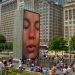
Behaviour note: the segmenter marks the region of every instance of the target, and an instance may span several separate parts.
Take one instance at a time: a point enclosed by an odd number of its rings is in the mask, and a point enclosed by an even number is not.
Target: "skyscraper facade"
[[[22,9],[26,9],[29,10],[34,11],[34,0],[18,0],[18,10]]]
[[[66,0],[47,0],[47,1],[51,2],[49,1],[54,1],[56,4],[64,6],[64,5],[66,2]]]
[[[0,34],[3,34],[6,38],[7,43],[8,42],[12,42],[13,41],[14,33],[14,16],[15,18],[14,13],[16,10],[25,9],[34,11],[33,6],[34,8],[33,4],[34,6],[33,2],[34,4],[34,0],[7,0],[5,1],[0,3]]]
[[[8,0],[6,1],[1,3],[0,6],[0,16],[1,14],[0,19],[0,31],[1,29],[0,33],[4,35],[6,37],[6,41],[9,42],[13,41],[13,37],[14,29],[13,31],[14,27],[14,12],[16,11],[17,7],[17,0]]]
[[[64,37],[68,42],[69,45],[69,41],[71,37],[71,36],[75,35],[75,0],[67,0],[67,2],[64,6]]]
[[[62,6],[60,6],[53,3],[55,2],[49,2],[46,0],[38,0],[40,1],[36,4],[34,9],[35,11],[36,12],[40,14],[40,45],[43,45],[44,43],[46,46],[53,37],[54,36],[63,36],[63,10]]]

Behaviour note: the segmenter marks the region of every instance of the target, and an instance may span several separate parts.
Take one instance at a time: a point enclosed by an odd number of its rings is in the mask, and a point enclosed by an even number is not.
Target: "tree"
[[[11,42],[7,45],[9,45],[9,49],[12,50],[13,50],[13,42]]]
[[[6,39],[4,35],[0,34],[0,43],[5,43],[6,41]]]
[[[71,51],[74,51],[75,49],[75,36],[72,36],[69,42],[69,46],[70,54],[70,64],[71,62]]]
[[[0,50],[5,49],[5,43],[0,43]]]
[[[0,53],[2,50],[2,44],[0,42]]]
[[[71,38],[69,44],[70,50],[73,51],[75,50],[75,36],[74,36],[72,37]]]
[[[68,51],[68,47],[66,46],[67,42],[63,37],[60,37],[58,41],[59,41],[59,51],[62,51],[62,55],[63,55],[63,51]]]
[[[49,51],[55,51],[55,55],[56,55],[56,51],[58,51],[58,46],[59,44],[57,35],[56,37],[55,35],[49,43],[48,48]]]
[[[61,51],[65,50],[63,51],[67,50],[66,42],[67,41],[63,39],[65,38],[61,37],[54,36],[50,42],[49,43],[48,50],[49,50],[53,51],[54,49],[56,55],[56,51]]]

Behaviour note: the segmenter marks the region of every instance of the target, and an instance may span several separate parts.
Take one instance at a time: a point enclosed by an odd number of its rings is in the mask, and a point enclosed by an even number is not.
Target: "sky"
[[[2,2],[6,1],[7,0],[2,0]]]

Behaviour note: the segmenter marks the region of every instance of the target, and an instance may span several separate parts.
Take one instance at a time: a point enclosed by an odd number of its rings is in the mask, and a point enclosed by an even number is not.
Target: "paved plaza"
[[[18,62],[13,62],[13,66],[16,68],[18,68],[19,64]],[[56,74],[59,75],[63,75],[62,71],[58,70],[56,70]],[[23,65],[25,69],[29,70],[29,67],[25,64]],[[7,61],[8,56],[3,56],[3,59],[4,57]],[[72,72],[72,75],[75,75],[75,72]],[[8,64],[9,66],[9,63]],[[34,69],[34,71],[35,71],[35,70]]]
[[[63,75],[63,74],[60,70],[56,70],[56,74],[59,75]],[[19,64],[17,63],[13,63],[14,67],[17,67],[18,69]],[[28,68],[27,65],[24,64],[24,67],[28,70],[29,70],[29,66]],[[75,72],[72,72],[72,75],[75,75]]]

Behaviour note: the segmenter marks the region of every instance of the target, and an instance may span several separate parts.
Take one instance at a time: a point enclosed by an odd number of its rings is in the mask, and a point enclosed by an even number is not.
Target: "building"
[[[66,0],[46,0],[49,1],[54,1],[56,4],[64,6],[64,5],[66,2]]]
[[[34,9],[35,11],[36,12],[40,14],[40,45],[46,45],[46,47],[49,42],[53,37],[54,36],[63,36],[64,35],[63,32],[63,10],[62,6],[54,4],[54,2],[49,2],[46,0],[39,0],[37,4],[36,4]]]
[[[9,42],[13,41],[13,37],[14,29],[13,31],[14,27],[14,12],[16,11],[17,7],[17,0],[7,0],[7,1],[0,3],[0,33],[4,35],[6,37],[6,41]]]
[[[67,0],[67,2],[64,6],[64,37],[69,43],[69,41],[71,37],[71,36],[75,35],[75,0]]]
[[[34,0],[25,0],[25,9],[27,9],[33,11],[34,11]]]
[[[16,10],[24,9],[25,7],[25,9],[34,11],[34,7],[33,9],[34,5],[34,0],[7,0],[5,1],[0,3],[0,34],[3,34],[6,38],[7,43],[8,42],[12,42],[13,40],[14,34],[13,36],[14,30],[14,16],[15,18],[14,13]]]
[[[34,0],[18,0],[18,10],[21,9],[25,9],[29,10],[34,11]]]

